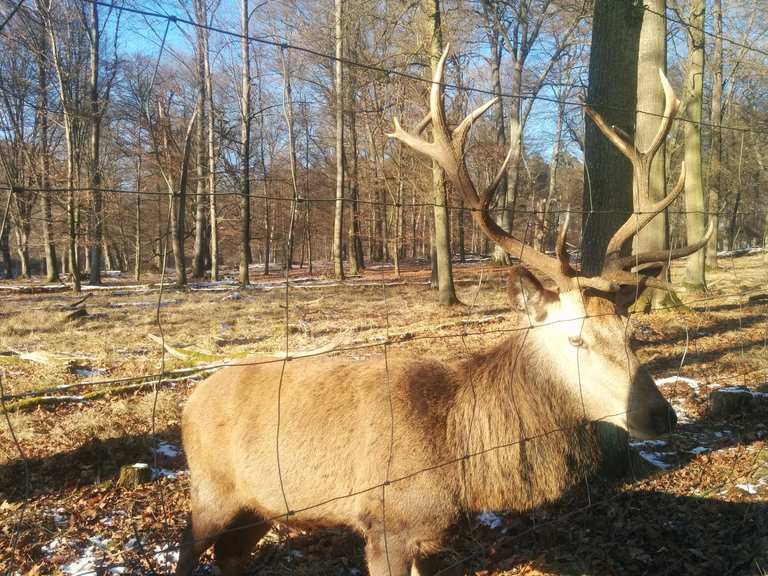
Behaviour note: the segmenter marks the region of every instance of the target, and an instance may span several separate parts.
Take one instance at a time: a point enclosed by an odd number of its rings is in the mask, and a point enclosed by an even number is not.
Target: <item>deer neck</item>
[[[582,478],[599,458],[599,445],[593,432],[585,425],[580,406],[557,378],[541,345],[523,331],[515,334],[489,351],[477,353],[458,366],[461,382],[448,422],[448,440],[458,457],[468,455],[462,462],[460,485],[463,503],[469,511],[488,510],[525,510],[556,499]]]

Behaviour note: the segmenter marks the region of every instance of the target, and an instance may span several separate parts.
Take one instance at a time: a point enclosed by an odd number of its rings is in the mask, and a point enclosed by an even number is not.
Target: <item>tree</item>
[[[249,282],[249,266],[251,258],[250,247],[250,227],[251,223],[250,210],[250,141],[251,111],[250,92],[251,84],[249,38],[249,0],[241,0],[241,39],[242,79],[241,110],[240,183],[240,244],[239,279],[241,286],[247,286]]]
[[[689,241],[702,236],[706,228],[706,209],[702,170],[702,152],[701,129],[703,93],[705,0],[692,0],[691,6],[690,23],[687,32],[689,50],[688,71],[686,84],[689,92],[686,108],[686,116],[689,121],[685,124],[685,161],[687,173],[685,187],[686,211],[686,230]],[[706,289],[705,265],[706,261],[706,249],[689,256],[686,269],[686,285],[702,290]]]
[[[635,132],[635,145],[643,151],[649,147],[657,133],[659,116],[664,114],[665,102],[664,93],[658,79],[658,70],[667,70],[666,19],[658,14],[666,14],[666,0],[649,0],[646,5],[651,9],[642,13],[642,24],[639,41],[637,78],[637,108]],[[653,204],[666,196],[666,164],[665,160],[666,146],[662,144],[652,163],[648,183],[633,182],[633,203],[635,212],[642,214],[648,211]],[[633,249],[634,253],[669,249],[669,228],[666,209],[657,215],[647,226],[636,235]],[[634,305],[634,311],[643,311],[653,308],[662,308],[673,304],[675,300],[670,292],[665,290],[647,289]],[[658,275],[667,280],[668,272],[665,265]],[[640,190],[646,190],[648,194],[640,194]]]
[[[434,257],[432,266],[437,268],[438,291],[439,295],[438,300],[441,305],[448,306],[459,303],[455,290],[452,271],[450,233],[449,224],[450,220],[447,204],[447,195],[443,171],[437,162],[432,161],[432,176],[434,231]],[[430,63],[430,68],[433,75],[443,50],[440,4],[440,0],[423,0],[422,7],[425,19]]]
[[[333,248],[334,270],[336,278],[344,279],[343,256],[343,223],[344,201],[344,128],[343,61],[343,0],[335,0],[335,52],[334,75],[336,127],[336,193],[335,212],[333,232]]]
[[[631,0],[596,0],[594,5],[587,102],[606,119],[609,124],[620,129],[630,137],[634,135],[637,93],[638,48],[643,8]],[[585,130],[585,178],[583,200],[584,216],[582,238],[582,271],[587,274],[598,274],[602,268],[606,248],[611,237],[632,211],[632,196],[628,193],[632,188],[633,173],[631,165],[592,122],[587,122]]]
[[[719,207],[723,181],[722,174],[722,164],[723,154],[721,125],[723,121],[723,44],[722,40],[723,26],[722,0],[713,0],[714,39],[713,60],[712,99],[710,117],[712,135],[710,147],[708,187],[709,187],[708,206],[707,212],[713,224],[713,232],[707,247],[706,260],[706,266],[711,269],[717,269],[717,264],[719,213]]]

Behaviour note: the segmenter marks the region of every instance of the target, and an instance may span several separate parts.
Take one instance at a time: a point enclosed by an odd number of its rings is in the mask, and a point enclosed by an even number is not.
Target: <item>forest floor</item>
[[[108,275],[103,288],[85,288],[87,314],[67,321],[77,297],[62,288],[33,282],[0,282],[0,366],[7,417],[0,424],[0,572],[10,574],[166,574],[173,568],[188,506],[188,478],[179,432],[180,412],[186,398],[209,368],[253,354],[274,358],[279,352],[334,347],[333,352],[357,360],[383,355],[383,342],[414,355],[454,358],[489,346],[513,326],[504,288],[506,271],[480,261],[455,266],[458,294],[464,306],[440,308],[428,285],[429,271],[412,265],[396,280],[390,267],[373,267],[343,283],[303,270],[292,271],[288,290],[280,272],[266,278],[254,269],[253,286],[242,290],[232,281],[192,283],[185,291],[159,285],[157,276],[134,284],[128,275]],[[457,542],[452,558],[466,558],[464,572],[483,576],[558,574],[768,574],[768,274],[762,253],[722,259],[720,270],[709,272],[710,292],[679,292],[685,305],[634,316],[633,346],[679,414],[678,430],[660,440],[632,445],[653,471],[619,485],[594,485],[555,504],[526,515],[490,513],[479,516],[470,534]],[[338,531],[303,532],[277,528],[261,543],[252,574],[365,574],[360,539]],[[130,490],[117,485],[120,467],[136,463],[149,464],[154,479]],[[742,401],[724,413],[712,411],[712,392],[735,388]],[[211,573],[210,551],[198,573]],[[676,266],[672,276],[682,278],[683,268]]]

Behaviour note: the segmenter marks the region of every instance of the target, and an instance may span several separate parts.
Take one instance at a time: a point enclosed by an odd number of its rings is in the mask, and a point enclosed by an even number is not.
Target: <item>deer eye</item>
[[[581,336],[569,336],[569,343],[575,347],[579,347],[583,346],[584,342]]]

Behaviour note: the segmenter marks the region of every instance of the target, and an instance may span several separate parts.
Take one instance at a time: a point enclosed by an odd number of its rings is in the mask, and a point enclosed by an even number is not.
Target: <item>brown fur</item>
[[[579,404],[563,390],[534,346],[524,345],[526,332],[516,333],[494,348],[450,364],[390,355],[387,372],[384,360],[361,362],[337,358],[301,358],[286,362],[281,381],[282,362],[236,366],[222,370],[202,383],[189,400],[183,416],[183,438],[192,477],[192,524],[184,542],[177,574],[189,575],[201,552],[216,541],[218,561],[226,572],[235,573],[269,522],[248,530],[227,531],[239,525],[257,523],[296,510],[286,523],[304,526],[345,525],[365,536],[370,574],[405,576],[414,557],[417,561],[444,546],[448,531],[469,513],[490,509],[524,510],[556,498],[595,466],[599,455],[598,442],[583,424]],[[280,419],[278,474],[277,441],[278,406]]]

